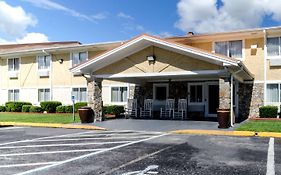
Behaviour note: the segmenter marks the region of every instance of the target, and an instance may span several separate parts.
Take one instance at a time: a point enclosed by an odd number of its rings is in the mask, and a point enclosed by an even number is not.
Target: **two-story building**
[[[84,45],[78,42],[58,42],[10,45],[0,45],[0,97],[0,104],[9,101],[27,101],[37,104],[41,101],[58,100],[66,104],[70,103],[70,96],[75,95],[77,101],[87,101],[97,113],[101,112],[101,105],[115,104],[126,105],[128,97],[138,99],[140,106],[146,98],[154,100],[155,109],[161,107],[166,99],[188,99],[188,110],[201,110],[207,117],[215,117],[217,108],[230,109],[233,123],[236,117],[247,117],[258,116],[259,107],[265,105],[281,105],[281,85],[281,27],[273,27],[227,32],[195,35],[191,32],[185,36],[162,38],[146,35],[141,35],[125,42],[114,42],[90,44]]]

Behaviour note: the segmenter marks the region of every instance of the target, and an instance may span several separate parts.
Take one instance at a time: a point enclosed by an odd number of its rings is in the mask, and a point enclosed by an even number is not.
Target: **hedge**
[[[25,105],[32,105],[31,103],[27,102],[7,102],[6,104],[5,102],[6,111],[9,112],[21,112],[22,110],[22,106]]]
[[[29,112],[30,108],[32,105],[23,105],[22,108],[22,112]]]
[[[87,102],[79,102],[75,103],[75,112],[78,112],[78,109],[82,107],[87,106]]]
[[[42,113],[43,111],[42,107],[36,106],[31,106],[29,110],[29,112],[38,113]]]
[[[46,111],[48,113],[54,113],[56,112],[56,108],[57,106],[61,106],[62,104],[61,102],[55,101],[48,101],[46,102],[40,102],[40,106],[42,107],[43,111]]]
[[[56,109],[56,113],[65,113],[65,106],[59,105],[61,106],[57,106]]]
[[[278,107],[276,106],[262,106],[264,107],[260,107],[259,110],[259,116],[262,118],[277,118],[278,112]]]
[[[5,112],[6,111],[6,107],[4,106],[0,106],[0,112]]]
[[[72,113],[73,111],[73,106],[71,105],[67,105],[69,106],[65,106],[65,113]]]
[[[111,114],[118,115],[124,112],[124,106],[114,105],[110,105],[112,106],[104,106],[103,109],[103,114]]]

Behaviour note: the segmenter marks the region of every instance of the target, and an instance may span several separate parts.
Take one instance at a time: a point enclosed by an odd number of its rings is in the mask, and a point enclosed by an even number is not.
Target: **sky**
[[[54,41],[79,41],[82,43],[92,43],[127,40],[143,33],[161,37],[178,36],[184,35],[190,31],[197,33],[205,33],[229,31],[252,28],[277,26],[281,25],[281,0],[180,0],[70,0],[0,0],[0,43],[24,43]]]

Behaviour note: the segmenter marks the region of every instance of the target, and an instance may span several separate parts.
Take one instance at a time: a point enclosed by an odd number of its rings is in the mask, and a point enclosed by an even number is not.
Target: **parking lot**
[[[164,174],[178,175],[187,174],[270,174],[270,173],[281,174],[281,140],[265,138],[249,137],[208,136],[198,135],[172,135],[164,132],[122,131],[97,131],[65,129],[39,128],[19,127],[10,127],[6,128],[0,128],[0,168],[1,174],[99,174],[108,175]]]

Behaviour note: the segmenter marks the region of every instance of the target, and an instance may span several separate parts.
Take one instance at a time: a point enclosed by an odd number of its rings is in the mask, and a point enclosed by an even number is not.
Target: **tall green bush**
[[[65,113],[65,106],[59,105],[61,106],[57,106],[56,109],[56,113]]]
[[[71,105],[67,105],[69,106],[65,106],[65,113],[72,113],[73,111],[73,106]]]
[[[109,106],[104,106],[103,109],[103,114],[111,114],[118,115],[124,112],[124,106],[116,105],[111,105]]]
[[[260,107],[259,110],[259,116],[262,118],[277,118],[278,112],[278,107],[276,106],[262,106],[264,107]]]
[[[40,102],[40,106],[42,107],[43,111],[46,111],[48,113],[54,113],[56,112],[56,108],[57,106],[61,106],[62,104],[61,102],[55,101],[47,101],[45,102]]]
[[[27,102],[7,102],[6,104],[5,102],[6,111],[9,112],[21,112],[22,110],[22,106],[25,105],[32,105],[31,103]]]

